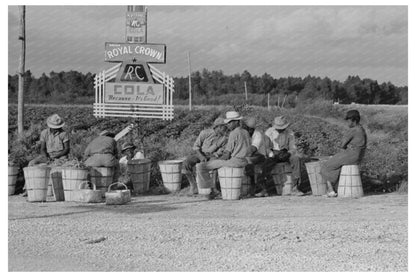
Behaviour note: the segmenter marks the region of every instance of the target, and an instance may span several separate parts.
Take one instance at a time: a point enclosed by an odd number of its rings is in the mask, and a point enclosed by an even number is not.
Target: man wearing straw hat
[[[69,135],[62,129],[65,124],[62,118],[57,114],[53,114],[47,118],[47,124],[48,128],[43,130],[40,135],[40,142],[41,146],[40,155],[29,162],[28,166],[34,166],[39,164],[57,161],[64,163],[68,157],[70,146]],[[27,196],[26,185],[23,188],[24,191],[23,196]]]
[[[45,163],[59,159],[63,160],[67,158],[70,150],[70,144],[68,135],[62,128],[65,124],[62,118],[57,114],[53,114],[47,118],[47,124],[48,128],[43,130],[40,135],[41,150],[41,154],[37,157],[29,162],[29,166],[33,166],[38,164]]]
[[[288,129],[287,129],[290,124],[284,115],[275,117],[273,126],[266,130],[265,134],[269,137],[273,144],[273,151],[267,160],[265,161],[263,169],[264,173],[269,173],[276,164],[284,162],[289,162],[292,168],[292,178],[294,186],[292,188],[292,195],[302,195],[304,194],[297,189],[300,183],[301,169],[301,161],[297,153],[297,149],[296,147],[294,133]],[[259,194],[256,194],[256,196],[266,196],[267,192],[264,186],[263,189]]]
[[[247,164],[247,160],[246,158],[248,149],[250,145],[250,136],[247,130],[243,129],[240,122],[243,118],[238,112],[234,111],[230,111],[226,113],[226,118],[223,122],[227,124],[227,126],[230,132],[226,146],[223,155],[219,159],[211,160],[205,163],[201,163],[199,167],[201,173],[201,177],[205,179],[209,179],[209,171],[223,167],[245,167]],[[214,199],[217,194],[215,187],[211,186],[211,193],[208,195],[208,199]]]
[[[190,185],[189,195],[196,194],[198,193],[197,185],[193,171],[194,168],[197,163],[204,162],[208,161],[212,159],[218,158],[222,155],[225,146],[227,142],[227,135],[226,137],[227,128],[224,122],[224,118],[220,117],[214,121],[212,128],[208,129],[202,130],[196,140],[193,146],[193,150],[197,153],[187,156],[184,162],[183,166]]]
[[[251,137],[251,144],[248,149],[246,158],[248,163],[246,167],[246,174],[250,177],[250,181],[251,185],[250,188],[250,194],[254,196],[255,186],[255,166],[258,165],[263,169],[263,164],[271,152],[272,154],[272,144],[268,136],[265,135],[263,130],[259,127],[257,123],[256,118],[252,117],[248,117],[243,123],[244,127],[249,133]],[[260,173],[259,183],[265,181],[260,177],[262,176]]]

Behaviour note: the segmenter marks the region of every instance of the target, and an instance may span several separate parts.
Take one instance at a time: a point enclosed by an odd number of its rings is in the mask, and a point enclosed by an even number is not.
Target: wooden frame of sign
[[[122,117],[145,118],[158,118],[166,120],[173,120],[173,110],[174,112],[173,101],[174,83],[173,78],[149,64],[151,76],[156,82],[156,85],[162,85],[161,94],[161,98],[158,98],[156,102],[152,103],[152,101],[140,101],[143,103],[131,103],[126,99],[120,98],[115,100],[110,98],[106,94],[106,86],[110,87],[119,84],[114,82],[108,82],[115,79],[122,64],[121,62],[111,68],[103,71],[96,75],[94,83],[95,91],[94,116],[99,118],[108,117]],[[127,91],[137,98],[138,94],[134,91]],[[129,88],[124,87],[124,91],[135,86],[136,83],[132,83]],[[119,88],[122,90],[123,88],[120,84]]]
[[[99,118],[106,117],[160,118],[160,119],[169,120],[173,119],[173,101],[174,83],[173,78],[155,68],[150,63],[166,63],[166,46],[163,44],[149,44],[117,43],[107,42],[105,45],[105,62],[117,62],[116,65],[97,74],[94,81],[95,91],[94,116]]]

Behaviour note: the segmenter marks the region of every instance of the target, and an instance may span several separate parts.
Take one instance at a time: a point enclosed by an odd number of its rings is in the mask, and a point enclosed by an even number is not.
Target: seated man
[[[139,151],[135,154],[134,152],[136,148],[132,143],[126,142],[122,145],[122,147],[121,152],[123,156],[119,161],[120,171],[120,176],[118,180],[119,181],[123,183],[132,191],[133,191],[133,185],[130,177],[127,170],[127,163],[132,160],[144,159],[144,157],[143,153]]]
[[[59,163],[64,163],[68,157],[70,149],[70,143],[68,134],[61,128],[66,124],[58,114],[54,114],[47,118],[47,124],[48,128],[43,130],[40,135],[40,140],[41,146],[40,155],[29,162],[28,166],[34,166],[39,164],[59,161]],[[27,196],[26,185],[24,185],[23,190],[23,196]]]
[[[251,144],[248,149],[246,158],[249,164],[246,167],[246,174],[250,177],[250,181],[251,185],[249,194],[253,195],[255,190],[255,165],[259,165],[263,168],[263,164],[271,151],[271,147],[272,148],[270,139],[263,132],[257,125],[256,119],[253,117],[246,119],[244,123],[245,128],[249,133],[251,137]],[[260,178],[259,182],[262,187],[264,186],[263,182]]]
[[[113,167],[115,173],[112,180],[117,180],[119,167],[117,157],[117,144],[114,138],[115,135],[106,130],[104,130],[94,139],[89,143],[84,152],[85,165],[91,167]]]
[[[217,158],[222,155],[225,146],[227,141],[226,132],[228,131],[223,118],[219,117],[214,122],[212,128],[203,130],[201,131],[194,144],[193,149],[196,153],[191,155],[187,157],[183,164],[190,186],[189,194],[197,194],[198,192],[197,186],[193,170],[196,164],[201,162],[205,162],[213,158]]]
[[[127,166],[127,162],[131,160],[141,159],[145,159],[144,158],[143,152],[139,151],[136,153],[134,153],[136,146],[134,146],[134,144],[127,142],[122,145],[122,147],[121,152],[123,156],[120,158],[119,162],[120,166]]]
[[[250,145],[250,136],[247,130],[243,129],[240,122],[243,118],[238,112],[234,111],[226,112],[226,118],[224,121],[227,125],[228,129],[231,131],[223,154],[219,159],[214,159],[209,161],[205,163],[200,164],[201,173],[201,177],[209,179],[208,171],[224,167],[245,167],[248,163],[246,158],[248,149]],[[218,193],[215,191],[215,187],[211,186],[211,193],[208,195],[208,199],[214,199]]]
[[[65,124],[61,117],[60,118],[58,114],[54,114],[47,118],[47,124],[48,128],[42,131],[40,135],[41,150],[41,154],[37,157],[29,162],[29,166],[33,166],[41,163],[45,163],[59,159],[63,160],[67,158],[70,150],[70,144],[68,135],[62,128]]]
[[[290,124],[287,120],[285,116],[279,116],[274,119],[274,125],[267,130],[266,130],[265,134],[269,137],[273,144],[273,152],[266,160],[263,167],[263,172],[266,174],[270,173],[274,166],[278,163],[285,162],[289,162],[292,168],[292,179],[293,183],[292,192],[293,195],[302,195],[304,194],[297,189],[300,183],[301,169],[301,161],[297,153],[297,149],[296,147],[294,133],[287,128]],[[257,196],[265,196],[267,192],[263,189]]]

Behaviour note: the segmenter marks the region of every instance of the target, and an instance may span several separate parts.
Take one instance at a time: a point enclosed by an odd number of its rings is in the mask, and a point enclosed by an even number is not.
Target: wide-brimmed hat
[[[122,147],[121,151],[125,151],[125,150],[133,148],[133,149],[137,148],[131,143],[127,142],[123,144]]]
[[[228,111],[230,112],[226,112],[226,119],[224,121],[225,124],[229,123],[231,121],[236,120],[240,120],[244,118],[237,112],[235,111]]]
[[[276,118],[275,116],[273,127],[276,129],[286,129],[290,124],[287,120],[285,116],[277,116]]]
[[[213,126],[213,128],[220,126],[225,125],[224,119],[223,117],[219,117],[214,121]]]
[[[250,117],[245,119],[245,123],[247,127],[255,129],[257,125],[257,122],[255,117]]]
[[[62,118],[57,114],[53,114],[47,118],[47,125],[49,128],[56,129],[62,128],[65,124]]]

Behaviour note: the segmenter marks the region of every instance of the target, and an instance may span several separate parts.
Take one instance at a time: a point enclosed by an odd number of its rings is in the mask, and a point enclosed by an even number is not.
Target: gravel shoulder
[[[313,196],[252,198],[234,201],[213,200],[209,201],[203,198],[167,195],[133,197],[131,203],[121,206],[107,206],[103,204],[86,204],[66,202],[29,203],[22,196],[8,196],[8,258],[9,271],[408,271],[408,195],[392,193],[367,196],[359,199],[329,199]]]

